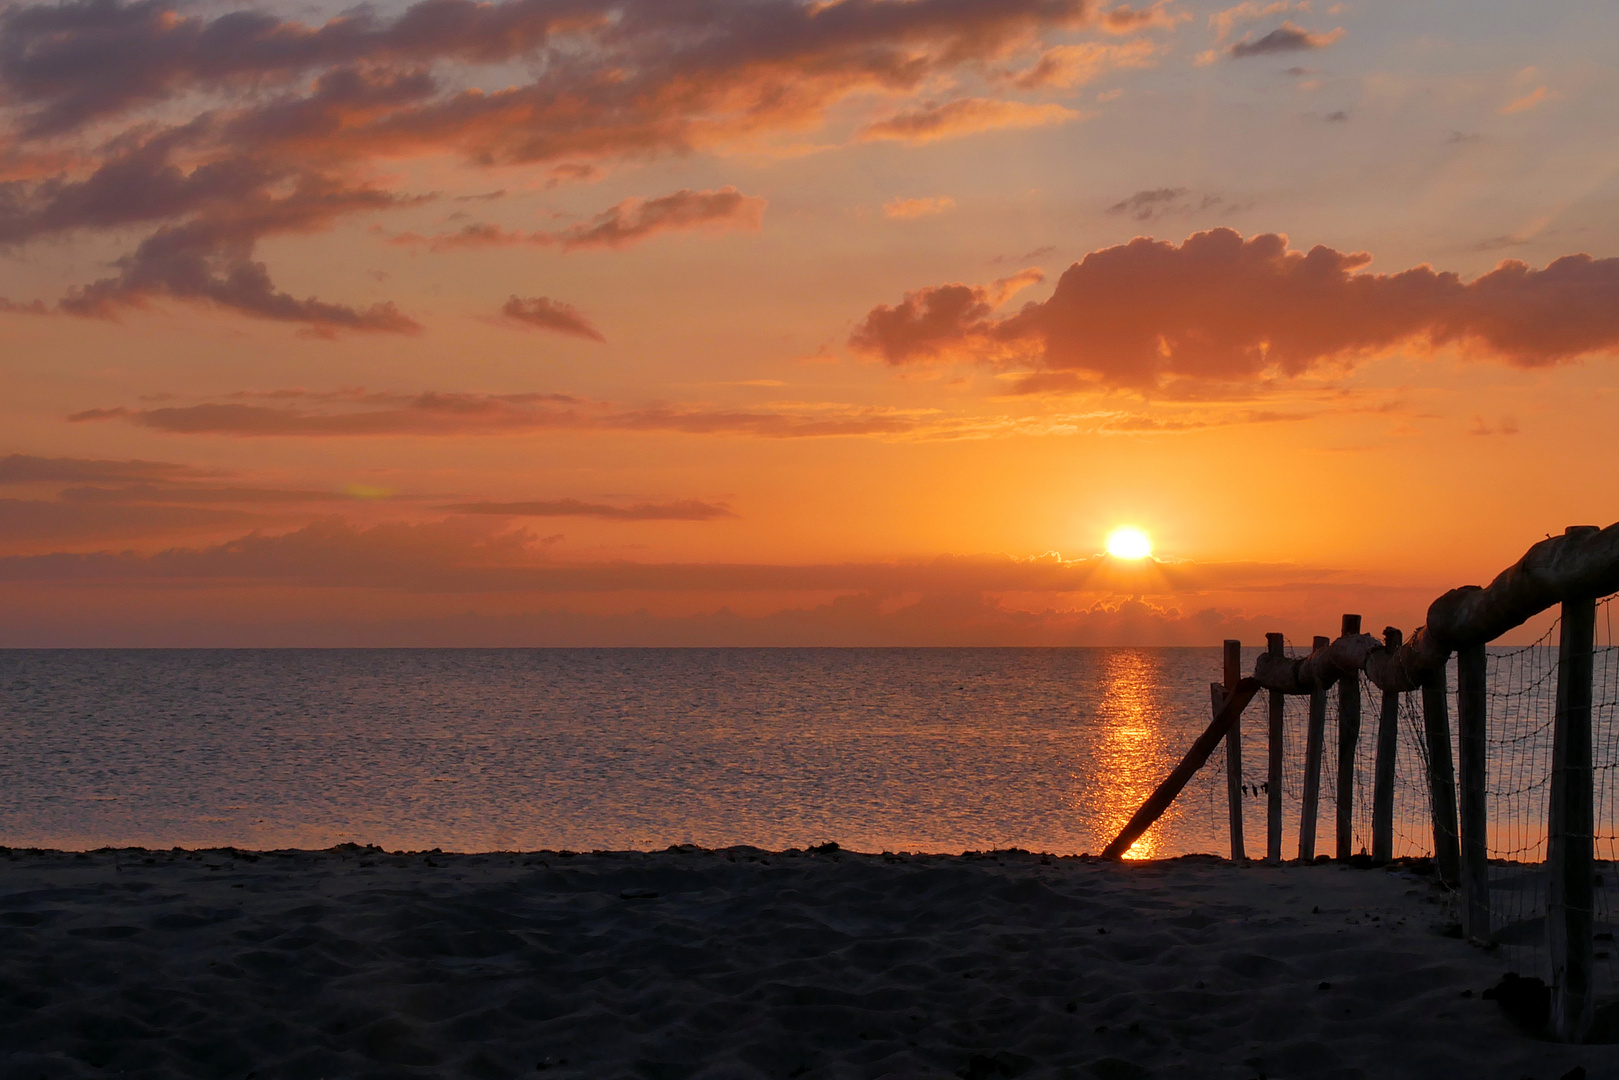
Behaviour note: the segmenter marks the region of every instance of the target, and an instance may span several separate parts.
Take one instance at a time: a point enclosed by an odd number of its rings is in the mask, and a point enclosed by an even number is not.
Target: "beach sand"
[[[0,1074],[9,1080],[49,1077],[688,1077],[1066,1077],[1126,1080],[1143,1077],[1560,1078],[1582,1065],[1590,1078],[1619,1076],[1619,1046],[1561,1046],[1522,1035],[1479,993],[1502,975],[1495,958],[1440,932],[1449,913],[1429,879],[1408,870],[1241,866],[1206,857],[1124,865],[1015,853],[932,857],[680,848],[658,853],[403,855],[347,846],[327,852],[7,852],[0,856]]]

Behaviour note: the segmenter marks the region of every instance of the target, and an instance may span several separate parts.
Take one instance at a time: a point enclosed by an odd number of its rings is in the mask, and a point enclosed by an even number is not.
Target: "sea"
[[[319,848],[350,841],[395,850],[661,849],[676,843],[780,849],[833,842],[859,851],[954,852],[1016,847],[1058,853],[1098,852],[1210,721],[1210,681],[1221,677],[1219,648],[812,649],[10,650],[0,656],[0,845],[82,850],[105,846]],[[1172,810],[1140,853],[1225,852],[1228,822],[1190,796]]]
[[[349,842],[397,850],[660,849],[677,844],[785,849],[833,842],[863,852],[952,852],[1016,848],[1061,854],[1099,853],[1209,722],[1219,648],[0,650],[0,845],[81,850],[109,847],[323,848]],[[1222,749],[1131,855],[1229,854],[1231,837]],[[1401,737],[1399,844],[1412,855],[1431,848],[1419,719],[1407,705]],[[1265,854],[1266,723],[1262,696],[1244,719],[1243,816],[1247,854]],[[1296,855],[1304,701],[1289,698],[1286,856]],[[1546,763],[1521,762],[1523,858],[1542,834]],[[1367,830],[1377,701],[1369,697],[1358,748],[1357,838]],[[1328,729],[1317,851],[1332,852],[1337,733]],[[1534,699],[1549,702],[1544,658],[1513,675],[1540,688]]]

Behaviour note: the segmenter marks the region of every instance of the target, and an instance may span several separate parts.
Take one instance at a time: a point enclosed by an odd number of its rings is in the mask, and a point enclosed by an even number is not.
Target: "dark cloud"
[[[1054,104],[1035,104],[978,98],[967,98],[936,105],[931,104],[875,122],[862,129],[857,137],[864,141],[892,140],[918,144],[989,130],[1043,126],[1078,118],[1078,113]]]
[[[257,240],[264,236],[321,228],[341,213],[391,206],[395,200],[382,192],[309,181],[282,197],[260,195],[242,200],[186,224],[161,228],[116,263],[118,274],[72,290],[59,306],[73,314],[112,318],[122,309],[142,307],[159,297],[210,303],[265,319],[298,323],[317,334],[326,335],[342,330],[415,334],[421,327],[390,303],[379,303],[363,309],[306,298],[301,300],[275,288],[265,265],[250,258]]]
[[[639,503],[626,506],[585,502],[577,499],[559,499],[546,501],[508,502],[482,502],[455,504],[442,508],[456,513],[513,517],[590,517],[621,521],[706,521],[737,516],[725,504],[688,500],[665,503]]]
[[[1138,221],[1146,222],[1174,214],[1187,214],[1199,211],[1222,208],[1228,211],[1238,209],[1226,203],[1222,197],[1215,195],[1193,196],[1187,188],[1144,189],[1107,207],[1106,212],[1111,215],[1127,215]]]
[[[161,1],[81,0],[59,5],[18,5],[7,10],[0,28],[0,80],[13,104],[33,109],[27,131],[32,137],[75,129],[92,120],[201,91],[295,85],[302,76],[331,69],[414,70],[444,60],[474,65],[536,59],[546,62],[525,101],[573,93],[556,109],[627,107],[623,124],[646,124],[676,87],[706,114],[716,102],[760,112],[819,105],[827,95],[860,86],[911,86],[942,69],[996,55],[1047,30],[1078,26],[1091,19],[1090,5],[1072,0],[850,0],[814,6],[782,0],[704,0],[676,5],[659,0],[423,0],[389,21],[363,9],[314,26],[244,9],[210,18]],[[483,112],[452,93],[451,98],[469,119]],[[761,86],[791,100],[763,101],[755,96]],[[723,93],[727,81],[738,93]]]
[[[53,588],[31,606],[0,609],[0,646],[105,647],[463,647],[486,648],[587,647],[734,647],[1207,646],[1229,637],[1251,640],[1296,620],[1254,615],[1235,605],[1176,606],[1123,598],[1081,606],[1028,611],[976,593],[938,593],[895,605],[877,594],[849,594],[819,603],[787,604],[761,615],[743,616],[725,608],[688,615],[654,615],[644,610],[613,614],[582,613],[557,600],[548,609],[517,614],[472,613],[463,602],[452,612],[416,617],[365,618],[348,606],[315,615],[233,609],[228,621],[217,606],[203,608],[187,594],[143,592],[138,616],[86,618]],[[1294,640],[1307,640],[1311,627],[1306,624],[1292,631]],[[74,598],[100,591],[77,589]]]
[[[1300,51],[1321,49],[1339,40],[1344,32],[1340,29],[1323,34],[1315,34],[1289,22],[1284,22],[1281,26],[1255,40],[1244,39],[1229,46],[1228,55],[1233,59],[1239,59]]]
[[[986,332],[996,325],[995,311],[1020,289],[1044,280],[1044,273],[1034,268],[984,287],[954,284],[923,289],[907,294],[899,305],[875,307],[849,337],[850,347],[895,364],[955,357],[964,350],[975,353],[978,359],[993,359],[1006,351],[993,333]]]
[[[415,395],[295,396],[320,403],[318,407],[227,402],[145,408],[114,407],[85,410],[68,418],[76,422],[119,421],[173,434],[251,437],[359,437],[499,435],[558,430],[634,431],[791,438],[950,432],[952,427],[915,414],[868,407],[762,410],[731,410],[700,406],[655,406],[629,408],[553,394],[486,395],[429,392]]]
[[[1349,115],[1346,111],[1339,110],[1327,114],[1324,118],[1325,121],[1331,123],[1341,123],[1349,121]]]
[[[0,458],[0,484],[35,483],[63,483],[86,484],[107,483],[170,482],[209,474],[183,464],[137,460],[122,460],[67,458],[47,458],[13,453]]]
[[[284,293],[253,255],[255,242],[275,233],[329,228],[335,219],[398,204],[398,194],[371,190],[363,180],[379,160],[451,153],[477,165],[518,162],[547,168],[555,182],[595,178],[605,160],[675,154],[815,126],[836,103],[863,92],[899,95],[1041,44],[1043,36],[1093,21],[1088,0],[850,0],[824,5],[788,0],[507,0],[423,0],[390,17],[363,8],[314,24],[245,9],[216,14],[159,0],[72,0],[58,4],[15,4],[0,11],[0,99],[19,178],[0,184],[0,246],[78,230],[153,229],[117,266],[118,274],[76,289],[62,305],[74,313],[107,315],[161,298],[208,302],[253,317],[292,322],[322,335],[345,330],[410,333],[417,324],[387,303],[366,307]],[[562,239],[569,246],[616,245],[694,222],[754,228],[763,203],[724,190],[624,205]],[[1050,121],[1069,114],[1058,106],[967,100],[892,117],[865,134],[915,141],[989,127]],[[514,64],[530,74],[513,83]]]
[[[203,528],[237,527],[248,518],[247,514],[229,510],[191,506],[106,504],[0,498],[0,541],[11,543],[22,541],[86,542],[103,543],[109,540],[138,538]]]
[[[514,295],[502,306],[501,313],[506,319],[525,327],[540,329],[600,342],[606,342],[603,336],[574,306],[544,297],[520,298]]]
[[[1056,252],[1057,248],[1053,245],[1043,245],[1032,250],[1016,256],[996,256],[987,261],[992,265],[997,265],[1006,263],[1025,264],[1037,262]]]
[[[58,495],[60,502],[78,504],[185,504],[251,505],[298,504],[349,501],[352,497],[344,493],[312,490],[167,484],[152,484],[148,483],[108,487],[97,486],[64,488]]]
[[[654,199],[627,199],[596,216],[592,220],[556,235],[564,250],[594,247],[620,247],[640,241],[660,232],[701,228],[757,230],[761,227],[766,200],[745,195],[728,186],[714,191],[696,191],[685,189]]]
[[[1538,270],[1511,259],[1472,281],[1422,266],[1392,274],[1362,272],[1371,256],[1318,246],[1306,253],[1289,250],[1286,237],[1268,233],[1245,240],[1229,228],[1196,233],[1180,245],[1144,238],[1091,253],[1063,273],[1051,298],[1006,316],[996,315],[985,287],[942,285],[908,293],[902,305],[873,308],[851,336],[851,347],[896,365],[929,360],[1012,360],[1044,370],[1084,372],[1100,384],[1149,391],[1226,382],[1250,388],[1263,376],[1286,377],[1400,346],[1425,350],[1454,345],[1471,355],[1533,368],[1619,350],[1619,259],[1567,255]]]
[[[896,562],[811,564],[567,562],[556,560],[550,544],[530,532],[463,516],[440,522],[360,526],[330,517],[282,534],[255,533],[201,548],[172,548],[152,553],[58,553],[0,558],[0,581],[293,583],[313,586],[391,588],[412,591],[602,592],[868,592],[885,597],[916,593],[1093,593],[1159,596],[1198,590],[1266,590],[1316,585],[1333,576],[1299,566],[1255,563],[1123,562],[1102,556],[1071,560],[1052,554],[1028,559],[993,554]]]
[[[729,186],[716,190],[693,191],[688,189],[650,199],[628,198],[579,225],[564,230],[523,232],[484,223],[471,223],[454,232],[428,236],[405,232],[389,239],[392,244],[425,244],[436,252],[502,246],[527,245],[547,247],[559,244],[563,251],[600,247],[616,248],[628,246],[664,232],[694,230],[758,230],[767,200],[745,195]]]

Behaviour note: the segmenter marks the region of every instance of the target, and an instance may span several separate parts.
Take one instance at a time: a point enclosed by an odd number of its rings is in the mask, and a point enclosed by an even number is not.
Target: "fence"
[[[1205,784],[1224,782],[1234,860],[1248,855],[1243,808],[1248,799],[1265,803],[1264,858],[1283,859],[1289,808],[1297,808],[1290,853],[1312,860],[1319,842],[1340,861],[1360,854],[1376,864],[1404,855],[1433,855],[1441,877],[1454,887],[1464,933],[1545,976],[1552,989],[1551,1025],[1558,1037],[1577,1042],[1590,1026],[1596,995],[1615,989],[1614,923],[1619,905],[1619,775],[1619,654],[1612,636],[1613,596],[1619,589],[1619,524],[1605,529],[1574,527],[1535,546],[1487,588],[1454,589],[1430,605],[1427,623],[1407,640],[1391,627],[1381,641],[1361,632],[1359,616],[1346,615],[1338,639],[1318,637],[1303,655],[1273,633],[1251,676],[1242,678],[1240,643],[1227,641],[1224,679],[1211,687],[1213,722],[1104,853],[1119,858],[1208,762]],[[1559,603],[1561,617],[1537,642],[1517,649],[1489,648],[1486,643]],[[1240,722],[1246,711],[1250,721],[1249,760],[1244,761]]]

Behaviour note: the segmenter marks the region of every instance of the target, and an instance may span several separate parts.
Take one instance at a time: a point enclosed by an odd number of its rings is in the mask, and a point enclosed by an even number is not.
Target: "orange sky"
[[[1619,14],[1610,4],[1306,3],[1094,5],[1073,0],[521,0],[242,7],[110,2],[8,7],[0,18],[0,323],[6,392],[0,404],[0,644],[1194,644],[1335,632],[1343,610],[1412,630],[1438,591],[1491,577],[1549,531],[1619,519],[1612,421],[1619,334],[1619,144],[1612,138]],[[1122,567],[1096,558],[1108,531],[1127,522],[1151,533],[1161,565]]]

